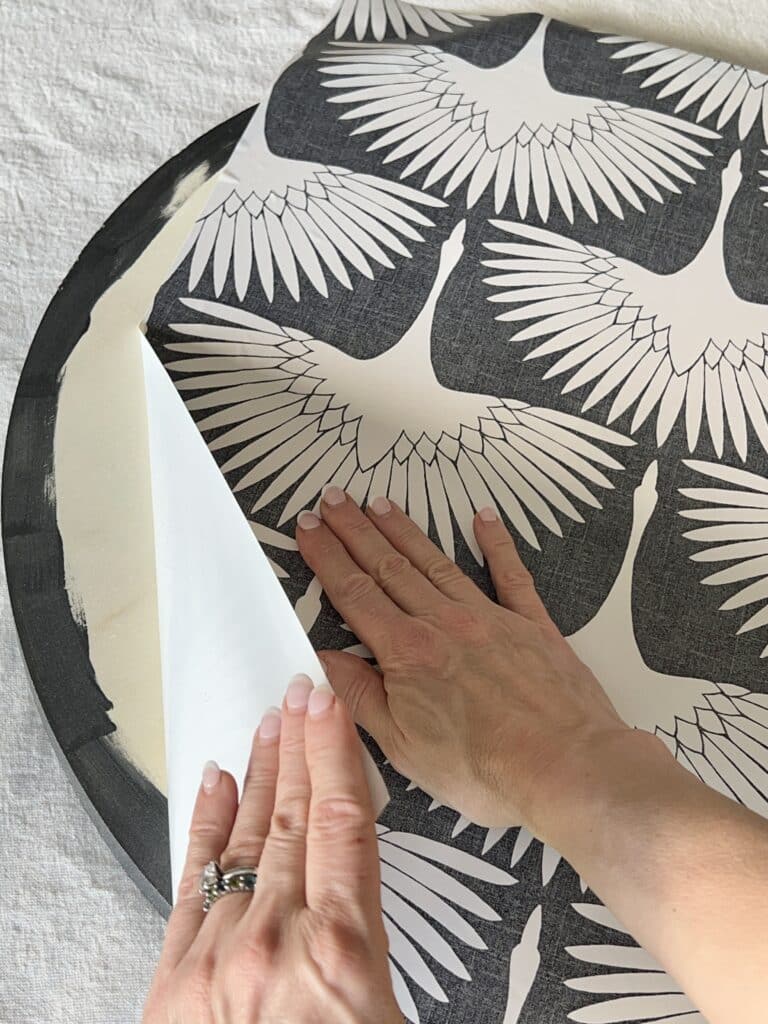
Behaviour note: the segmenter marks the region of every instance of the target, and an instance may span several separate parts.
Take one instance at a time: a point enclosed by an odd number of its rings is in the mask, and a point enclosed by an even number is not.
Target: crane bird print
[[[524,224],[493,221],[493,225],[510,237],[510,241],[487,243],[486,248],[503,257],[484,264],[502,272],[486,279],[486,283],[502,290],[489,296],[489,301],[511,307],[496,319],[512,323],[531,321],[511,336],[513,343],[545,338],[525,358],[556,357],[544,378],[569,374],[563,393],[590,386],[581,409],[586,412],[615,391],[606,420],[610,424],[634,405],[631,434],[655,413],[657,446],[664,444],[679,417],[684,417],[689,451],[696,450],[704,419],[717,457],[722,457],[727,434],[742,460],[747,457],[749,423],[762,446],[768,451],[768,378],[766,374],[766,340],[768,329],[768,305],[741,299],[730,284],[724,258],[724,225],[741,180],[740,153],[737,149],[722,173],[722,194],[711,230],[700,250],[689,263],[673,273],[661,274],[598,247]]]
[[[622,435],[584,419],[519,400],[447,389],[437,379],[431,361],[432,323],[437,302],[449,276],[463,253],[464,221],[459,222],[442,246],[436,277],[420,313],[395,346],[371,359],[357,359],[303,332],[282,327],[237,307],[193,298],[181,301],[198,316],[193,322],[169,325],[179,338],[166,346],[180,356],[166,367],[185,376],[174,383],[182,393],[199,392],[186,403],[194,413],[216,409],[197,421],[201,432],[218,431],[208,444],[212,451],[231,449],[222,469],[237,492],[275,475],[252,508],[252,514],[285,495],[278,527],[312,504],[332,479],[361,503],[368,494],[392,497],[426,531],[432,518],[444,552],[454,557],[454,537],[451,516],[478,562],[483,561],[471,526],[475,510],[496,503],[531,546],[540,546],[534,524],[562,535],[556,512],[579,523],[584,520],[575,503],[600,508],[592,489],[613,487],[606,473],[623,467],[606,449],[634,444]]]
[[[635,561],[642,538],[657,503],[657,462],[652,462],[634,493],[633,520],[624,560],[608,596],[593,618],[567,639],[578,656],[592,669],[625,722],[658,735],[680,762],[709,785],[764,816],[768,814],[768,699],[737,685],[658,672],[650,667],[638,647],[632,616],[632,592]]]
[[[740,585],[720,607],[723,612],[757,606],[737,631],[741,634],[768,626],[768,480],[758,474],[716,463],[686,459],[685,465],[705,478],[699,487],[680,488],[680,495],[699,504],[679,512],[687,520],[701,524],[682,535],[700,547],[690,556],[693,561],[718,569],[702,579],[702,583],[709,586],[727,586]],[[759,715],[764,726],[768,727],[768,695],[754,694],[746,698],[757,705],[754,714]],[[767,645],[761,653],[761,657],[768,655]]]
[[[690,184],[708,151],[697,139],[716,139],[715,132],[668,115],[609,100],[560,92],[551,86],[545,69],[544,52],[548,20],[543,18],[533,35],[515,56],[499,67],[481,68],[434,45],[402,43],[334,43],[322,59],[327,88],[339,91],[328,102],[354,105],[340,119],[364,121],[351,134],[382,132],[369,146],[369,151],[390,148],[384,163],[409,158],[399,177],[405,178],[429,166],[422,188],[444,181],[445,197],[467,181],[467,206],[471,208],[493,180],[495,210],[500,213],[513,190],[521,219],[526,217],[532,199],[542,221],[548,220],[553,198],[573,222],[575,200],[593,221],[598,221],[597,197],[616,217],[623,217],[621,200],[644,212],[643,196],[662,203],[662,189],[679,194],[679,182]]]
[[[400,40],[406,38],[410,32],[425,38],[432,31],[447,33],[469,26],[475,21],[486,21],[486,16],[462,14],[409,3],[404,0],[341,0],[334,21],[334,37],[339,40],[351,27],[358,41],[364,39],[369,29],[376,40],[382,40],[390,28]]]
[[[641,1021],[652,1021],[656,1024],[706,1024],[704,1017],[699,1013],[677,983],[650,954],[635,944],[633,938],[608,909],[599,903],[574,903],[571,908],[583,919],[606,930],[605,943],[567,946],[564,951],[579,964],[586,964],[592,969],[588,975],[566,978],[565,986],[584,995],[589,1001],[569,1014],[567,1019],[575,1024],[628,1024]],[[594,973],[597,967],[614,969]]]
[[[609,36],[599,39],[601,43],[621,46],[610,55],[612,60],[633,60],[624,70],[624,74],[648,72],[641,85],[645,89],[658,87],[657,98],[676,97],[675,114],[685,111],[697,103],[696,121],[701,122],[717,112],[716,127],[720,131],[736,116],[739,137],[744,140],[759,118],[766,141],[768,141],[768,75],[735,64],[656,43],[618,36]]]
[[[409,1021],[419,1024],[420,1016],[406,979],[438,1002],[447,1003],[448,997],[425,956],[455,977],[468,982],[471,976],[455,949],[487,950],[487,945],[468,918],[493,922],[500,921],[499,915],[466,884],[444,869],[484,883],[503,887],[515,884],[516,880],[510,875],[475,856],[434,840],[410,833],[398,832],[377,825],[381,878],[381,896],[384,925],[389,941],[389,963],[395,994],[402,1012]]]
[[[375,266],[393,268],[391,255],[410,259],[411,253],[404,241],[423,242],[419,228],[432,227],[432,222],[418,207],[440,207],[446,205],[435,197],[386,179],[319,162],[278,156],[270,150],[265,127],[269,96],[257,108],[176,263],[180,265],[190,253],[189,290],[193,292],[211,263],[214,293],[220,296],[231,273],[238,298],[242,303],[255,276],[268,302],[273,300],[276,280],[281,280],[296,301],[301,297],[300,270],[312,287],[325,297],[329,296],[326,274],[349,290],[353,287],[349,269],[373,279]]]

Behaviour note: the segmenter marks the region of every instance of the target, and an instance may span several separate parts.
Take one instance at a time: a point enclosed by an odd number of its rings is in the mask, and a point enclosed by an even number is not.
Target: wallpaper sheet
[[[255,114],[154,307],[147,333],[281,580],[313,644],[369,654],[342,624],[295,549],[295,518],[333,480],[360,501],[384,493],[395,499],[482,588],[490,585],[470,528],[474,510],[491,503],[505,516],[557,624],[598,676],[626,721],[657,733],[685,766],[708,784],[761,813],[768,813],[768,688],[761,659],[768,647],[768,381],[766,376],[768,107],[765,75],[655,44],[597,35],[531,14],[487,19],[423,9],[398,0],[345,0],[327,26],[282,73]],[[559,855],[521,830],[481,830],[397,776],[369,743],[393,798],[379,821],[383,905],[396,995],[408,1021],[549,1022],[703,1021],[677,985],[598,902]]]

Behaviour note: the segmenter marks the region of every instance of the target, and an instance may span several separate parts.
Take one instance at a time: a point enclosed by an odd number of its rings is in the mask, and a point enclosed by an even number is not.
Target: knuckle
[[[291,729],[285,728],[281,731],[278,757],[284,756],[284,779],[288,773],[285,767],[289,762],[289,758],[292,765],[295,765],[297,761],[304,761],[305,741],[302,729]],[[293,767],[290,770],[293,778]],[[286,796],[288,792],[287,790],[283,795]],[[276,780],[276,786],[280,784]]]
[[[327,973],[332,977],[337,978],[347,977],[349,971],[356,969],[367,959],[368,953],[364,935],[359,927],[350,921],[344,911],[344,902],[339,898],[327,898],[319,910],[314,920],[312,944]]]
[[[400,529],[397,534],[397,543],[406,545],[423,536],[422,531],[411,521],[407,521]]]
[[[249,809],[253,809],[248,815],[248,819],[252,819],[257,808],[260,812],[271,809],[274,802],[277,774],[277,763],[273,771],[267,772],[256,770],[251,766],[243,782],[239,808],[245,808],[247,813]],[[242,814],[242,810],[238,810],[238,815]]]
[[[221,825],[217,822],[200,819],[193,819],[189,829],[189,836],[191,841],[199,841],[218,840],[222,832]]]
[[[404,556],[396,552],[382,556],[378,561],[375,568],[375,577],[381,584],[385,584],[394,578],[408,571],[411,567],[409,560]]]
[[[341,835],[353,836],[362,835],[373,830],[374,822],[372,810],[351,797],[326,796],[314,802],[311,807],[310,816],[310,828],[321,837],[337,838]]]
[[[464,575],[455,563],[449,559],[444,557],[436,557],[425,566],[425,575],[432,584],[439,589],[446,586],[459,582],[464,579]]]
[[[371,595],[374,587],[373,579],[364,572],[360,571],[348,574],[340,583],[340,597],[344,602],[353,603],[361,602]]]
[[[282,938],[281,929],[274,921],[263,918],[254,923],[249,922],[247,931],[239,935],[237,944],[229,949],[221,970],[216,972],[214,979],[214,986],[231,991],[233,985],[242,987],[244,979],[248,979],[249,989],[268,983],[268,978],[278,959]]]
[[[355,514],[345,525],[345,529],[350,533],[363,534],[363,537],[370,532],[373,528],[369,520],[359,509],[355,509]]]
[[[199,891],[200,878],[202,870],[201,866],[200,871],[190,872],[183,876],[180,882],[176,900],[174,906],[175,912],[181,912],[187,908],[193,906],[199,908],[201,899]]]
[[[529,571],[521,562],[517,564],[507,566],[496,572],[497,578],[504,589],[515,591],[535,589],[532,575]]]
[[[244,948],[256,962],[266,967],[270,966],[277,960],[283,941],[283,930],[280,917],[274,913],[266,915],[259,915],[244,943]]]
[[[269,834],[270,838],[286,841],[290,841],[297,838],[302,838],[306,835],[309,804],[307,796],[284,796],[274,810],[271,818]]]

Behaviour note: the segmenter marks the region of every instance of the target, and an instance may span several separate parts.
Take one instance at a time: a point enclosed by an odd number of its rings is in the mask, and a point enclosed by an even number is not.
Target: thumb
[[[345,704],[355,722],[368,732],[386,755],[390,747],[389,741],[392,729],[392,718],[382,677],[370,664],[358,656],[339,651],[323,651],[318,653],[332,688]]]

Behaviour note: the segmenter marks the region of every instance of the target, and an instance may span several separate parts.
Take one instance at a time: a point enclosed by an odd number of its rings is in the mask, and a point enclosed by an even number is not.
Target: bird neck
[[[401,371],[416,380],[435,378],[431,357],[431,338],[434,316],[437,304],[448,278],[460,259],[464,247],[450,238],[442,246],[437,272],[428,296],[417,317],[395,346],[378,358],[399,365]]]
[[[534,32],[513,59],[518,62],[527,62],[531,64],[540,66],[543,71],[544,65],[544,51],[547,31],[551,19],[547,17],[542,17]]]
[[[658,497],[656,486],[659,465],[654,460],[646,470],[640,485],[636,488],[633,498],[633,521],[621,567],[612,587],[595,619],[605,615],[610,617],[610,632],[620,644],[626,636],[625,650],[629,651],[636,646],[632,614],[632,598],[634,567],[641,541],[656,505]]]
[[[542,18],[535,31],[518,52],[503,64],[489,68],[464,68],[462,77],[466,81],[472,80],[472,93],[475,98],[477,110],[493,110],[498,106],[499,97],[503,97],[506,104],[519,102],[520,96],[537,96],[537,110],[543,101],[541,97],[547,97],[552,91],[544,65],[544,48],[549,18]],[[506,120],[506,106],[504,106]]]
[[[719,206],[709,234],[701,248],[689,266],[695,266],[700,270],[707,269],[716,274],[725,274],[724,244],[725,224],[732,203],[739,188],[740,176],[726,172],[722,175],[722,188]]]

